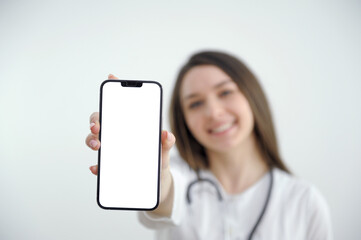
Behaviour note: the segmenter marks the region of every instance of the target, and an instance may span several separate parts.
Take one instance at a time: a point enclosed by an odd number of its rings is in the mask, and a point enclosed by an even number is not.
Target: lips
[[[216,127],[210,129],[209,132],[209,133],[214,134],[219,134],[224,133],[226,132],[234,126],[235,122],[234,120],[234,122],[230,122],[222,124]]]

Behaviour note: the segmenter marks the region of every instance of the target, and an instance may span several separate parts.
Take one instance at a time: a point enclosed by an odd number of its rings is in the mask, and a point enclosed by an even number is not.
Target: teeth
[[[214,133],[219,133],[224,131],[230,128],[233,124],[234,123],[227,123],[229,124],[225,124],[217,128],[211,130],[213,134]]]

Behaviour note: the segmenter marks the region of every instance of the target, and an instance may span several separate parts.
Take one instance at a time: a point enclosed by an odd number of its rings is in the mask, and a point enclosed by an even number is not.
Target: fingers
[[[93,165],[95,166],[90,166],[89,168],[91,172],[95,175],[99,174],[98,173],[98,165]]]
[[[89,134],[86,139],[86,141],[85,141],[87,146],[93,150],[99,150],[100,146],[100,142],[97,136],[93,135],[94,134]]]
[[[162,145],[162,169],[167,169],[169,166],[169,162],[170,158],[169,154],[170,150],[174,144],[176,140],[173,134],[170,132],[163,130],[162,133],[161,137]]]
[[[99,116],[99,112],[94,112],[90,117],[90,126],[91,134],[89,134],[86,138],[86,142],[87,146],[94,150],[99,150],[100,146],[99,135],[100,127]],[[98,165],[94,165],[94,166],[89,167],[90,171],[95,175],[99,174],[98,173]],[[114,80],[119,79],[112,74],[109,74],[108,77],[109,80]]]
[[[112,74],[109,74],[108,77],[109,80],[119,80],[119,78],[118,78]]]
[[[91,134],[88,135],[86,139],[86,143],[90,148],[94,150],[98,150],[100,147],[99,135],[100,127],[99,118],[99,114],[98,112],[94,112],[90,117],[90,126]]]
[[[99,134],[100,128],[99,116],[99,112],[93,112],[95,113],[91,114],[90,119],[90,129],[92,133],[93,134],[97,136]]]

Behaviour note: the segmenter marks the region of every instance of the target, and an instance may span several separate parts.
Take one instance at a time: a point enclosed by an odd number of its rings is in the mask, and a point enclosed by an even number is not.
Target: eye
[[[222,97],[229,95],[234,91],[229,90],[225,90],[221,92],[220,95]]]
[[[194,109],[202,105],[202,101],[194,101],[196,102],[192,102],[189,106],[190,109]]]

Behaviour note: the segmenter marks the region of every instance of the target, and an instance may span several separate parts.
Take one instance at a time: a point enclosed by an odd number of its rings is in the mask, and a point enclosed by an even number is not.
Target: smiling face
[[[180,94],[182,109],[184,113],[186,123],[189,129],[198,142],[205,147],[207,151],[225,152],[240,146],[248,141],[253,132],[254,122],[252,111],[247,100],[233,80],[218,67],[211,65],[201,65],[191,68],[185,75],[181,85]]]

